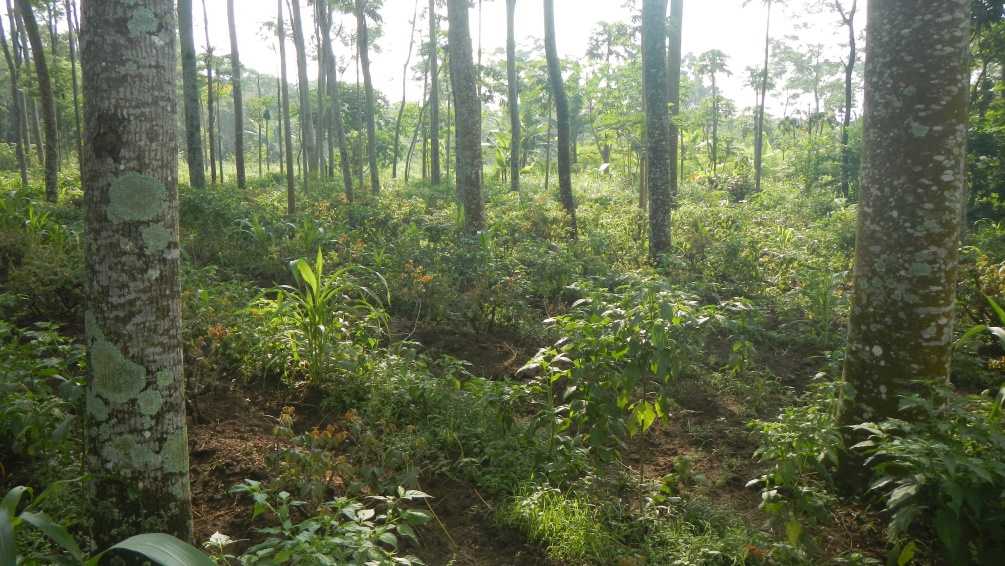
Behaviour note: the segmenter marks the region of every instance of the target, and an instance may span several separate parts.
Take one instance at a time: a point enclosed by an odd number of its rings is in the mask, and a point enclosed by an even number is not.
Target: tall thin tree
[[[236,19],[234,8],[234,0],[227,0],[228,18],[231,48],[232,91],[233,97],[235,132],[234,146],[236,167],[236,177],[238,187],[244,189],[246,182],[244,140],[244,108],[242,90],[242,68],[240,60],[237,32]]]
[[[680,135],[677,119],[680,114],[680,105],[683,23],[683,0],[670,0],[670,22],[667,64],[667,83],[668,101],[671,117],[669,125],[669,153],[671,161],[671,178],[670,187],[671,199],[677,199],[679,182],[678,159]]]
[[[457,142],[456,157],[456,184],[464,210],[465,232],[472,235],[485,229],[486,225],[482,177],[481,130],[481,110],[477,89],[477,83],[469,24],[468,0],[447,0],[448,19],[449,65],[454,101]]]
[[[671,251],[671,236],[670,215],[673,201],[671,187],[673,176],[670,165],[677,160],[670,155],[670,135],[667,105],[666,22],[667,0],[642,0],[642,59],[645,87],[644,92],[646,111],[646,134],[648,161],[649,235],[649,257],[654,263]]]
[[[429,0],[430,35],[428,48],[430,85],[429,102],[430,114],[430,180],[431,186],[439,186],[441,182],[440,151],[439,131],[440,127],[439,96],[439,76],[438,61],[439,57],[437,17],[435,7],[435,0]]]
[[[357,46],[361,64],[365,95],[364,118],[366,122],[368,163],[370,171],[371,190],[375,196],[381,192],[378,166],[375,115],[375,97],[371,74],[369,52],[369,34],[366,19],[366,0],[355,0],[355,12],[357,23]]]
[[[570,219],[570,236],[574,239],[578,238],[575,204],[573,193],[571,175],[570,122],[569,102],[565,89],[561,63],[558,56],[555,25],[554,0],[544,0],[545,28],[545,50],[549,77],[555,103],[557,136],[556,145],[560,199]]]
[[[31,4],[29,0],[15,0],[16,5],[23,20],[26,34],[31,45],[31,51],[35,66],[45,128],[45,174],[45,191],[46,199],[51,202],[56,202],[59,196],[58,177],[59,168],[58,129],[54,96],[51,77],[43,43]]]
[[[192,0],[177,0],[179,36],[181,47],[182,79],[186,142],[186,156],[189,172],[189,182],[192,187],[204,189],[206,184],[201,131],[200,95],[198,85],[196,53],[194,37]]]
[[[287,183],[287,212],[289,216],[296,215],[295,175],[293,161],[292,138],[292,129],[286,59],[285,36],[285,31],[283,11],[283,0],[277,0],[278,12],[277,30],[279,41],[279,50],[281,73],[281,96],[282,120],[285,150],[285,171]]]
[[[415,33],[418,21],[418,12],[419,0],[415,0],[410,37],[409,48],[407,57],[403,66],[402,93],[402,97],[396,120],[394,139],[392,165],[392,178],[396,179],[399,156],[401,126],[407,99],[408,69],[410,64],[415,42]]]
[[[329,74],[328,87],[330,92],[334,126],[339,155],[339,161],[347,202],[352,202],[354,198],[353,181],[352,175],[351,160],[348,149],[344,127],[340,91],[338,61],[335,56],[330,35],[333,16],[333,10],[330,4],[324,12],[325,20],[322,24],[321,29],[329,67]]]
[[[213,54],[214,48],[210,42],[208,12],[206,6],[206,0],[202,0],[205,34],[206,32],[206,51],[205,60],[207,83],[207,122],[206,126],[208,138],[209,152],[209,158],[211,174],[211,182],[214,186],[217,182],[216,164],[217,166],[217,148],[215,130],[215,98],[213,74]]]
[[[300,105],[300,124],[305,165],[304,174],[305,184],[304,188],[305,194],[308,190],[307,174],[317,170],[319,161],[315,142],[313,116],[310,94],[310,86],[307,71],[307,55],[306,51],[304,29],[299,0],[292,0],[292,19],[293,36],[297,57],[298,86]]]
[[[136,3],[83,0],[82,5],[81,53],[84,109],[84,160],[83,164],[85,277],[87,304],[84,316],[88,374],[86,400],[86,465],[93,477],[89,482],[89,528],[99,550],[136,533],[163,532],[191,542],[193,538],[182,348],[177,172],[178,154],[174,1],[152,0]]]
[[[507,8],[507,44],[506,48],[507,58],[507,103],[510,120],[510,190],[518,193],[520,185],[520,169],[521,125],[519,103],[519,82],[516,65],[515,16],[516,0],[506,0]]]
[[[23,128],[23,113],[21,103],[22,99],[18,79],[18,74],[1,21],[0,22],[0,37],[8,69],[12,95],[11,104],[11,123],[15,136],[15,151],[20,174],[22,189],[28,189],[28,179],[24,138],[22,134]]]
[[[845,97],[842,121],[841,142],[842,153],[841,170],[841,188],[842,196],[847,200],[850,196],[850,167],[851,151],[849,145],[849,135],[854,97],[853,87],[854,71],[857,55],[857,49],[854,23],[857,9],[857,0],[852,0],[851,8],[845,11],[841,0],[834,0],[835,7],[842,19],[843,23],[848,28],[849,42],[849,49],[848,60],[844,62],[845,78]]]
[[[82,160],[82,149],[81,124],[78,73],[76,37],[78,27],[75,22],[75,16],[76,8],[72,0],[65,0],[64,6],[66,13],[68,32],[68,39],[71,67],[71,81],[73,97],[74,110],[75,140],[78,162],[78,167]]]

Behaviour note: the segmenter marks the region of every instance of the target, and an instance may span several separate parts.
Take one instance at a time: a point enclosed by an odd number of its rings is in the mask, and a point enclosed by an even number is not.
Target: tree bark
[[[397,170],[399,158],[400,138],[402,120],[406,104],[408,68],[411,61],[411,57],[414,49],[416,24],[418,20],[418,12],[419,0],[416,0],[413,15],[408,54],[403,67],[402,98],[396,120],[393,150],[392,169],[392,178],[397,179]]]
[[[761,79],[760,97],[758,105],[755,127],[754,154],[755,184],[755,191],[759,193],[761,188],[762,172],[763,140],[766,94],[768,85],[770,52],[770,20],[772,0],[766,0],[767,12],[767,19],[765,33],[764,64]]]
[[[86,286],[85,341],[88,356],[86,464],[94,478],[89,483],[89,529],[99,550],[138,533],[165,532],[192,543],[193,531],[189,478],[189,460],[183,389],[177,175],[178,141],[176,122],[176,67],[174,5],[171,0],[148,0],[140,5],[100,0],[83,0],[82,9],[81,51],[85,129],[83,166],[85,277]]]
[[[515,19],[515,12],[516,0],[506,0],[507,6],[507,71],[508,93],[507,104],[509,113],[511,129],[510,150],[510,191],[519,193],[521,131],[521,124],[519,110],[519,85],[516,64]]]
[[[671,169],[676,159],[670,156],[670,135],[667,102],[666,28],[667,0],[642,0],[642,60],[645,83],[646,129],[648,162],[649,232],[649,259],[654,263],[671,251],[671,236],[670,215],[673,202],[671,188],[674,175]]]
[[[450,54],[449,67],[455,107],[456,141],[456,183],[464,209],[466,234],[472,235],[485,229],[486,225],[482,179],[481,126],[481,109],[477,91],[476,69],[474,65],[469,24],[468,0],[448,0],[447,6],[449,27],[448,36]]]
[[[11,85],[12,100],[11,105],[11,125],[16,137],[15,149],[20,175],[22,189],[27,190],[28,182],[24,138],[22,134],[22,119],[21,98],[18,83],[18,75],[3,28],[0,21],[0,38],[8,68]]]
[[[677,157],[680,152],[679,142],[680,132],[676,119],[680,113],[681,68],[682,58],[683,4],[683,0],[670,0],[670,23],[667,66],[667,89],[671,118],[669,124],[670,143],[669,148],[671,179],[670,188],[671,206],[674,207],[679,189],[679,170]]]
[[[201,131],[200,98],[198,87],[196,52],[194,38],[192,0],[178,0],[179,35],[181,46],[183,93],[186,140],[186,156],[189,172],[189,179],[191,187],[205,189],[205,168],[203,153]]]
[[[287,183],[288,216],[292,216],[296,214],[295,176],[293,162],[292,139],[292,129],[289,103],[289,92],[286,61],[285,34],[283,11],[283,0],[277,0],[278,10],[278,31],[280,52],[282,109],[283,131],[285,138],[285,160],[286,164],[285,171]]]
[[[853,101],[853,88],[854,68],[857,54],[854,21],[857,9],[857,0],[853,0],[850,10],[845,12],[840,0],[835,0],[835,6],[841,16],[844,25],[848,28],[849,38],[849,57],[845,66],[845,96],[844,113],[842,122],[841,143],[842,152],[841,183],[842,196],[847,200],[850,196],[850,159],[849,134]]]
[[[369,50],[369,41],[365,10],[365,0],[355,0],[355,7],[357,23],[357,43],[362,69],[365,94],[364,119],[366,120],[367,140],[367,152],[370,175],[372,194],[377,195],[381,192],[377,154],[377,148],[375,118],[375,98],[370,69]]]
[[[75,24],[75,16],[76,8],[71,0],[65,0],[65,9],[67,14],[68,36],[69,51],[71,60],[71,76],[73,97],[75,125],[75,140],[78,162],[78,170],[82,161],[82,141],[78,75],[77,66],[77,54],[76,37],[79,26]]]
[[[216,167],[217,163],[215,127],[214,101],[213,64],[213,48],[210,42],[209,31],[208,13],[206,9],[206,1],[202,0],[203,13],[204,17],[204,25],[206,32],[206,59],[205,59],[207,82],[207,130],[209,150],[209,157],[211,173],[211,183],[216,186],[217,180]]]
[[[429,99],[430,113],[430,178],[431,186],[436,187],[440,185],[441,179],[439,129],[440,125],[439,110],[439,100],[438,35],[435,8],[435,0],[430,0],[429,5],[430,25],[429,58],[430,63],[429,74],[431,83]]]
[[[58,179],[59,164],[58,129],[52,83],[44,48],[38,26],[30,2],[26,0],[14,0],[23,20],[26,34],[30,43],[38,82],[45,132],[45,158],[44,163],[45,191],[46,199],[50,202],[57,202],[59,194]]]
[[[545,22],[545,47],[548,71],[552,90],[554,94],[556,115],[558,176],[561,202],[570,218],[570,235],[573,240],[577,239],[578,233],[571,175],[570,132],[569,104],[564,85],[561,66],[558,55],[555,29],[554,0],[544,0]]]
[[[330,30],[332,19],[332,12],[330,7],[325,12],[325,21],[322,25],[322,33],[330,69],[330,78],[328,85],[332,99],[333,119],[338,147],[340,165],[347,202],[352,202],[354,198],[353,182],[350,155],[348,150],[343,122],[342,105],[340,98],[340,87],[338,79],[338,65],[332,46],[330,35]]]
[[[839,421],[844,427],[891,418],[913,419],[899,408],[901,396],[926,391],[921,383],[948,381],[953,341],[953,320],[961,215],[966,193],[966,159],[968,52],[970,1],[952,0],[937,3],[882,0],[868,4],[861,188],[851,308],[843,377],[857,393]],[[857,487],[864,487],[869,474],[859,453],[851,451],[842,466],[843,474]],[[862,433],[845,427],[848,446],[862,438]]]
[[[237,36],[237,29],[234,8],[234,0],[227,0],[229,30],[231,46],[231,60],[235,131],[235,154],[237,185],[241,189],[245,188],[246,182],[244,140],[244,113],[241,77],[242,73]]]
[[[309,79],[307,73],[307,57],[305,45],[305,38],[299,0],[292,0],[292,15],[293,37],[297,55],[299,98],[300,96],[300,117],[303,147],[307,172],[316,172],[318,165],[318,156],[314,141],[314,133],[313,114],[311,108]],[[308,187],[305,182],[304,192],[308,192]]]

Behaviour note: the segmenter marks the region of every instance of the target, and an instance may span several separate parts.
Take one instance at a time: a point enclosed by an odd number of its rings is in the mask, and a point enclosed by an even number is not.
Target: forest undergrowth
[[[316,182],[298,217],[284,217],[285,195],[268,176],[248,187],[181,188],[185,361],[198,541],[219,564],[464,564],[992,564],[1003,555],[1001,490],[1005,487],[1001,349],[995,338],[1005,292],[1003,226],[983,220],[969,231],[959,283],[953,385],[934,399],[906,398],[925,418],[869,425],[871,455],[883,462],[868,494],[846,497],[836,465],[844,445],[834,420],[848,391],[840,379],[856,207],[830,194],[773,185],[743,200],[698,181],[683,185],[672,219],[674,252],[654,267],[647,260],[645,220],[632,189],[601,173],[577,174],[579,237],[571,241],[566,216],[541,177],[528,177],[520,194],[492,182],[487,187],[488,230],[465,236],[452,187],[393,183],[376,199],[348,205],[336,187]],[[83,371],[81,196],[77,179],[64,178],[60,205],[48,205],[7,177],[0,205],[0,492],[24,483],[39,493],[53,482],[81,477]],[[70,482],[37,505],[83,539],[80,482]],[[46,533],[22,528],[17,536],[34,557],[56,550]]]

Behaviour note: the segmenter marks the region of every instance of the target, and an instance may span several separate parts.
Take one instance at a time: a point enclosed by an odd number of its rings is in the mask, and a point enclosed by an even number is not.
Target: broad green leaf
[[[215,566],[213,560],[194,547],[170,535],[157,533],[133,536],[113,546],[109,550],[118,549],[137,553],[162,566]],[[97,566],[104,552],[86,562],[86,566]]]
[[[906,544],[900,552],[897,561],[897,566],[905,566],[914,558],[916,545],[915,541],[911,541]]]
[[[947,548],[952,549],[957,548],[962,537],[962,525],[956,515],[943,509],[936,512],[933,522],[937,533],[941,541]]]
[[[21,513],[20,518],[44,533],[45,535],[58,544],[74,557],[78,560],[82,560],[83,556],[81,550],[76,542],[63,526],[55,522],[44,513],[35,513],[26,511]]]
[[[31,489],[24,486],[17,486],[8,491],[0,504],[0,509],[5,509],[11,519],[16,516],[16,509],[24,492],[29,492],[29,497],[31,497],[30,493]]]
[[[1000,322],[1005,326],[1005,310],[1001,307],[989,296],[985,295],[985,297],[988,301],[998,316]]]
[[[919,486],[916,484],[910,484],[906,485],[901,485],[892,491],[889,497],[887,505],[887,509],[893,509],[897,507],[914,496],[918,492]]]
[[[789,520],[784,524],[788,540],[790,544],[794,545],[798,544],[803,528],[799,522],[795,520]]]
[[[12,566],[16,564],[15,533],[11,517],[5,507],[0,506],[0,564],[7,566]]]

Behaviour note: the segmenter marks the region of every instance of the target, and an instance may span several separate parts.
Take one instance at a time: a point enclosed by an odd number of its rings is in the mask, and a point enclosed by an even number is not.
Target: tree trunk
[[[55,104],[50,73],[39,29],[29,0],[14,0],[23,20],[26,34],[31,45],[31,50],[37,76],[45,130],[45,174],[45,191],[46,199],[50,202],[57,202],[59,194],[58,179],[59,164],[58,131]]]
[[[408,68],[410,63],[414,47],[414,38],[418,15],[419,0],[416,0],[413,13],[412,28],[410,36],[409,49],[403,68],[402,98],[396,120],[393,150],[392,169],[392,178],[397,179],[397,170],[399,158],[400,137],[402,120],[406,104]]]
[[[570,130],[569,104],[564,85],[561,66],[557,51],[554,10],[554,0],[544,0],[545,22],[545,47],[548,71],[552,90],[554,94],[557,126],[557,146],[558,176],[561,202],[570,218],[571,238],[576,240],[578,233],[571,177]]]
[[[244,140],[244,113],[242,89],[242,69],[237,38],[237,29],[234,8],[234,0],[227,0],[229,30],[231,46],[231,59],[235,133],[235,155],[237,184],[239,189],[245,188],[246,182]]]
[[[332,12],[330,7],[325,12],[325,20],[322,24],[322,34],[330,69],[330,79],[328,83],[332,99],[333,119],[338,147],[340,164],[347,202],[352,202],[354,197],[351,163],[344,129],[338,77],[338,64],[332,46],[330,35],[330,30],[332,19]]]
[[[69,50],[71,62],[71,76],[73,97],[75,126],[75,143],[77,152],[78,164],[78,170],[82,159],[82,149],[81,124],[78,75],[77,66],[77,55],[76,38],[78,26],[74,22],[76,9],[74,4],[69,0],[65,0],[65,7],[67,17]]]
[[[281,74],[281,86],[283,135],[285,136],[285,171],[287,183],[288,216],[296,215],[296,200],[292,142],[292,129],[290,111],[289,91],[286,61],[285,34],[283,11],[283,0],[277,0],[278,10],[278,28]]]
[[[435,12],[435,0],[430,0],[429,5],[430,25],[429,58],[430,63],[429,74],[431,80],[429,101],[430,113],[430,148],[431,152],[430,171],[431,186],[435,187],[440,185],[441,179],[439,145],[439,129],[440,125],[439,110],[439,88],[437,24]]]
[[[368,31],[365,12],[365,0],[355,0],[355,7],[357,23],[357,45],[361,62],[365,94],[364,116],[366,121],[367,139],[367,152],[370,175],[372,194],[378,195],[381,191],[377,158],[377,147],[375,117],[375,98],[370,69]]]
[[[472,235],[485,229],[486,225],[482,179],[481,126],[481,109],[477,91],[476,69],[474,65],[469,24],[468,0],[448,0],[447,4],[449,25],[448,36],[450,54],[449,65],[454,100],[457,143],[456,154],[456,185],[464,207],[465,229],[467,234]]]
[[[856,390],[855,398],[839,420],[844,427],[891,418],[911,419],[915,416],[899,409],[901,396],[927,391],[922,382],[948,382],[953,340],[953,322],[961,215],[966,193],[966,158],[968,54],[970,1],[950,0],[940,3],[881,1],[868,4],[863,139],[860,198],[851,308],[844,369],[845,380]],[[856,487],[864,487],[869,476],[861,455],[853,450],[842,465],[843,474]],[[848,447],[861,439],[864,433],[845,428]]]
[[[669,141],[670,173],[671,177],[670,188],[671,207],[675,206],[679,186],[678,155],[681,151],[679,145],[680,132],[676,119],[680,113],[681,68],[682,58],[683,0],[670,0],[670,22],[667,67],[667,89],[671,118],[669,124]]]
[[[835,0],[835,5],[840,14],[849,34],[849,57],[845,66],[845,99],[841,138],[842,157],[841,178],[841,187],[842,195],[847,200],[850,196],[850,161],[849,134],[853,101],[853,88],[854,68],[857,54],[854,21],[857,9],[857,0],[853,0],[850,10],[846,14],[841,4],[841,0]]]
[[[138,533],[164,532],[190,542],[194,541],[189,480],[189,460],[183,388],[177,174],[178,151],[174,3],[169,0],[148,0],[139,6],[99,0],[85,0],[82,4],[81,57],[83,68],[84,134],[84,161],[83,165],[86,307],[85,316],[85,344],[88,356],[86,464],[93,477],[89,484],[89,528],[99,550]]]
[[[206,9],[206,0],[202,0],[203,13],[204,17],[204,25],[206,32],[206,59],[205,59],[207,82],[207,130],[209,150],[209,158],[211,174],[211,184],[216,185],[217,181],[216,167],[217,163],[216,152],[216,141],[214,125],[215,121],[214,106],[213,59],[213,48],[210,42],[209,31],[208,13]]]
[[[18,75],[3,28],[0,21],[0,38],[8,68],[11,85],[12,100],[11,105],[11,125],[14,132],[16,141],[15,148],[20,175],[22,189],[27,191],[28,181],[24,139],[22,135],[23,125],[20,93],[18,83]]]
[[[179,35],[181,48],[184,112],[185,112],[186,156],[189,172],[190,186],[205,189],[205,167],[203,159],[203,153],[201,131],[200,98],[198,87],[196,53],[194,40],[192,0],[178,0]]]
[[[762,170],[763,142],[766,93],[768,84],[770,52],[770,19],[772,0],[767,0],[766,4],[767,8],[767,19],[765,33],[764,64],[761,80],[760,96],[755,125],[754,156],[755,182],[755,191],[759,193],[761,188]]]
[[[510,191],[519,193],[521,131],[521,124],[519,110],[519,85],[516,67],[515,18],[515,12],[516,0],[506,0],[507,6],[507,71],[508,93],[507,104],[509,113],[511,129],[510,150]]]
[[[642,0],[642,61],[645,80],[646,130],[648,160],[647,180],[649,207],[649,259],[654,263],[671,251],[671,236],[670,215],[673,201],[671,187],[674,176],[672,165],[676,160],[670,153],[670,135],[667,102],[666,24],[667,0]]]
[[[311,108],[309,79],[307,73],[307,56],[305,46],[305,38],[299,0],[292,0],[292,15],[293,37],[297,55],[298,71],[298,82],[300,102],[300,117],[303,149],[305,158],[307,172],[316,172],[318,165],[318,156],[314,141],[314,135],[313,114]],[[304,192],[308,193],[308,186],[305,182]]]

